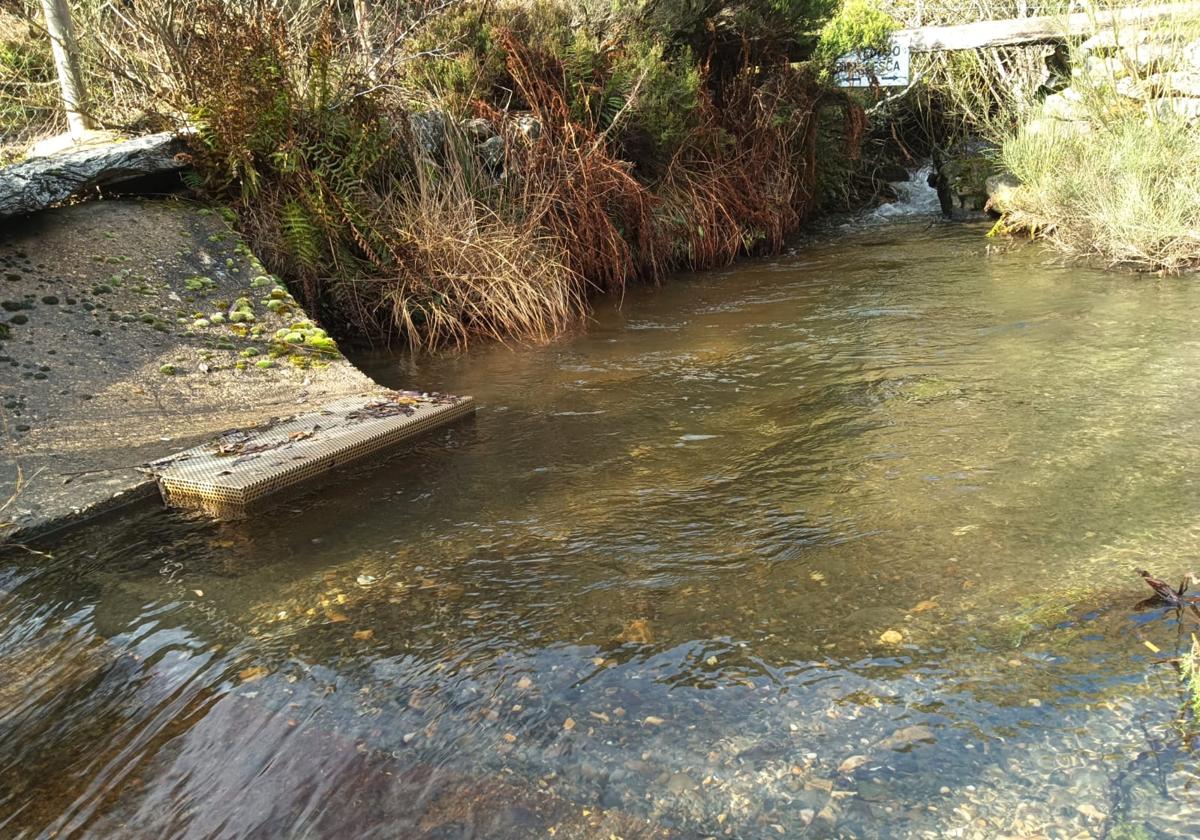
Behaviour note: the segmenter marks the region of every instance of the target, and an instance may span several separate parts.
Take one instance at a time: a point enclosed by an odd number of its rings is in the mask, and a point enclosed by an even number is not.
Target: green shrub
[[[699,54],[709,55],[710,60],[734,62],[732,66],[711,68],[717,76],[727,77],[741,67],[764,63],[783,56],[800,59],[798,52],[811,47],[812,34],[836,10],[837,0],[679,0],[619,0],[614,4],[617,28],[626,35],[647,32],[671,46],[690,46]]]
[[[632,41],[615,63],[613,75],[621,79],[626,89],[634,90],[634,102],[628,125],[622,132],[627,139],[634,138],[640,133],[649,139],[649,154],[661,160],[669,158],[696,130],[703,96],[701,72],[690,50],[685,47],[672,56],[665,55],[663,44],[643,41]]]
[[[193,126],[189,186],[235,212],[237,227],[266,265],[249,263],[250,289],[285,277],[298,302],[348,336],[404,339],[418,347],[513,336],[545,338],[577,320],[592,289],[619,290],[633,280],[657,281],[673,268],[718,266],[743,253],[777,250],[818,205],[818,174],[856,150],[863,112],[786,61],[805,39],[811,41],[829,9],[826,0],[636,0],[463,0],[423,17],[406,4],[374,4],[372,32],[357,29],[352,5],[310,0],[142,0],[119,11],[100,0],[82,0],[79,12],[89,34],[85,73],[118,66],[106,114],[128,108],[133,91],[147,109]],[[446,119],[446,142],[435,152],[416,148],[412,115],[436,110]],[[498,158],[493,137],[483,146],[467,118],[481,118],[506,141]],[[248,305],[220,315],[244,330],[255,319]],[[515,117],[533,111],[541,131],[526,133]],[[320,338],[297,346],[304,353],[325,348]],[[261,305],[281,312],[286,305],[272,294]]]
[[[815,56],[819,66],[827,71],[839,57],[856,50],[885,50],[893,33],[897,27],[895,20],[871,0],[844,0],[837,12],[821,29]]]

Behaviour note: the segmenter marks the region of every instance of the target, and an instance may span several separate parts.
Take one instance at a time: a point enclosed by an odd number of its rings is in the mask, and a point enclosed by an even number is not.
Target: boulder
[[[1067,137],[1090,133],[1093,129],[1091,123],[1085,120],[1064,120],[1039,117],[1031,120],[1024,126],[1023,131],[1030,135],[1048,135],[1052,137]]]
[[[496,133],[490,122],[485,119],[479,118],[473,118],[462,123],[462,128],[463,132],[470,141],[476,144],[481,144],[493,137]]]
[[[1163,40],[1136,44],[1124,47],[1123,52],[1125,60],[1132,66],[1144,72],[1159,70],[1164,71],[1176,69],[1193,69],[1200,70],[1200,41],[1184,43],[1171,40]]]
[[[1073,70],[1073,77],[1086,83],[1093,87],[1099,87],[1112,81],[1127,77],[1128,69],[1119,57],[1113,56],[1106,56],[1088,55],[1085,61],[1079,63]]]
[[[1049,119],[1068,121],[1086,120],[1088,116],[1085,109],[1082,96],[1078,91],[1072,88],[1067,88],[1060,92],[1047,96],[1042,105],[1042,117]]]
[[[518,134],[524,139],[531,142],[538,140],[542,132],[542,127],[540,121],[534,116],[529,114],[525,114],[517,117],[514,121],[514,125]]]
[[[171,131],[123,141],[108,142],[34,158],[0,170],[0,218],[44,210],[91,190],[142,176],[177,171],[191,162],[184,150],[183,141]]]
[[[931,179],[938,192],[940,204],[945,215],[957,215],[983,212],[987,200],[986,179],[998,171],[994,159],[996,150],[994,145],[976,140],[962,145],[950,151],[942,160],[938,161]]]
[[[447,121],[444,113],[438,110],[431,110],[422,112],[411,112],[408,116],[408,124],[414,141],[420,153],[427,157],[438,160],[442,158],[445,146]]]
[[[1016,190],[1020,188],[1022,183],[1016,176],[1006,170],[987,178],[985,184],[987,199],[985,210],[999,214],[1003,214],[1013,207],[1013,196]]]
[[[1151,118],[1163,120],[1168,119],[1182,119],[1192,122],[1200,121],[1200,98],[1194,97],[1166,97],[1146,102],[1146,109]]]
[[[483,142],[476,145],[476,151],[484,165],[495,174],[503,169],[506,153],[504,138],[494,135]]]
[[[1105,54],[1109,55],[1124,47],[1145,43],[1151,40],[1151,32],[1147,29],[1122,29],[1119,33],[1110,27],[1100,30],[1080,44],[1078,51],[1084,54]]]
[[[1143,83],[1143,89],[1153,91],[1160,97],[1174,97],[1195,98],[1200,97],[1200,71],[1188,70],[1179,70],[1155,74],[1146,78]]]
[[[1125,76],[1117,79],[1113,82],[1113,89],[1121,96],[1132,99],[1139,100],[1143,99],[1145,95],[1145,90],[1142,82],[1132,77]]]

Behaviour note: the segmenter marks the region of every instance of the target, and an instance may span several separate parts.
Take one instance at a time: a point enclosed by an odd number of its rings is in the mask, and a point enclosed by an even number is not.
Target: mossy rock
[[[185,282],[185,286],[188,291],[205,291],[215,287],[215,282],[211,278],[200,276],[188,278]]]
[[[936,184],[943,210],[948,213],[955,210],[976,212],[983,211],[987,201],[987,179],[999,172],[1000,168],[997,163],[995,147],[980,140],[962,145],[948,154],[937,170]]]
[[[337,353],[337,347],[335,342],[331,339],[327,337],[315,336],[308,336],[305,341],[305,345],[324,353]]]

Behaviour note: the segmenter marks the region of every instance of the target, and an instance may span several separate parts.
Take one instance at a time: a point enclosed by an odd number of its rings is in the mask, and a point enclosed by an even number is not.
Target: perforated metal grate
[[[222,518],[239,518],[266,497],[323,475],[332,470],[395,446],[475,411],[472,397],[429,396],[410,392],[392,392],[344,398],[328,404],[320,411],[297,416],[253,429],[228,431],[210,442],[150,464],[165,502],[171,506],[201,510]]]

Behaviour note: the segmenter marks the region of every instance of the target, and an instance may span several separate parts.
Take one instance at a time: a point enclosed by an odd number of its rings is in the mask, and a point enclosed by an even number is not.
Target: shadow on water
[[[1143,280],[1047,264],[1035,248],[988,255],[978,229],[904,225],[850,232],[786,258],[753,262],[600,303],[587,333],[540,348],[484,348],[434,359],[364,358],[368,372],[391,384],[474,394],[479,418],[436,434],[391,461],[246,522],[223,524],[154,509],[103,522],[52,544],[53,561],[15,552],[0,560],[0,835],[126,837],[562,837],[1193,836],[1200,811],[1179,682],[1168,659],[1184,649],[1200,618],[1133,607],[1144,596],[1135,565],[1182,575],[1197,537],[1200,418],[1193,409],[1200,348],[1193,323],[1200,290],[1186,280]]]

